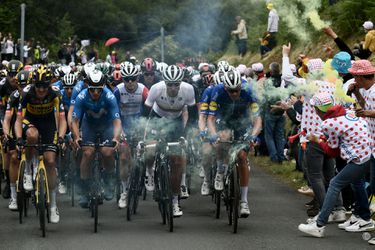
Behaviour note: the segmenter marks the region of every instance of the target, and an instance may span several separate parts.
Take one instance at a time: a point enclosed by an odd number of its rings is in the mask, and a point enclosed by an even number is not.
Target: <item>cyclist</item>
[[[72,68],[70,66],[64,65],[65,66],[61,66],[55,69],[54,73],[56,80],[57,81],[52,84],[60,89],[60,90],[63,89],[63,82],[62,80],[64,76],[70,73],[74,73],[72,72]]]
[[[13,91],[17,89],[18,85],[16,76],[19,71],[23,68],[23,64],[17,60],[11,60],[7,65],[7,76],[3,78],[0,82],[0,116],[1,122],[3,122],[7,103],[9,97]],[[10,198],[10,180],[9,175],[10,159],[10,153],[3,152],[5,156],[4,162],[5,164],[4,168],[6,177],[6,183],[5,187],[3,191],[3,198],[7,199]]]
[[[16,76],[17,81],[18,85],[18,89],[12,92],[10,96],[8,101],[5,115],[3,125],[4,140],[3,142],[7,147],[10,157],[10,166],[9,171],[10,183],[10,187],[11,195],[8,208],[11,210],[17,210],[17,199],[16,184],[18,173],[19,162],[17,158],[16,143],[16,138],[15,133],[13,128],[17,116],[17,112],[19,104],[19,98],[22,93],[22,89],[31,82],[32,75],[30,71],[21,70]],[[25,177],[23,181],[24,188],[29,191],[32,190],[32,178],[30,172]],[[27,169],[30,170],[30,168]]]
[[[157,83],[161,80],[161,76],[158,74],[157,70],[157,66],[155,61],[151,58],[146,58],[142,61],[141,66],[141,68],[142,74],[139,79],[140,83],[141,81],[149,90],[151,87],[151,86]]]
[[[196,119],[196,117],[189,117],[189,114],[194,113],[194,109],[196,109],[194,91],[193,87],[189,84],[182,81],[184,74],[183,70],[177,66],[173,65],[169,65],[163,73],[164,80],[152,86],[144,106],[152,110],[150,116],[153,120],[155,129],[166,130],[167,134],[166,139],[168,141],[176,141],[184,135],[184,130],[188,119]],[[179,206],[178,201],[178,196],[181,191],[181,182],[182,172],[186,164],[185,156],[180,152],[174,152],[170,155],[171,175],[171,184],[173,196],[173,214],[175,217],[182,216],[182,211]],[[149,170],[148,171],[150,174],[153,161],[147,161]]]
[[[118,147],[121,130],[121,123],[119,111],[115,96],[109,89],[105,87],[105,77],[101,71],[93,70],[88,76],[87,80],[88,84],[88,88],[83,90],[77,97],[74,106],[72,130],[76,147],[80,149],[80,142],[87,143],[95,143],[99,133],[101,142],[112,141],[116,143],[115,148],[107,147],[101,148],[105,170],[104,174],[105,190],[104,197],[107,201],[113,199],[114,183],[114,164],[115,166],[114,150]],[[94,147],[84,146],[82,149],[82,157],[80,165],[82,189],[82,194],[79,203],[82,208],[88,208],[88,198],[90,183],[90,163],[95,151]],[[81,122],[82,138],[79,130]]]
[[[17,144],[20,148],[24,143],[24,139],[31,144],[35,144],[39,142],[39,135],[43,144],[53,144],[62,143],[66,130],[66,123],[64,109],[61,102],[61,96],[59,91],[56,87],[52,86],[50,82],[53,76],[52,71],[41,64],[33,73],[33,84],[24,88],[20,101],[19,108],[15,125],[15,133],[17,137]],[[50,194],[50,221],[53,223],[58,223],[60,218],[56,203],[56,159],[57,145],[51,145],[44,149],[43,157],[46,169]],[[30,161],[35,154],[35,150],[27,147],[26,160]]]
[[[214,83],[205,89],[202,95],[200,102],[200,108],[198,124],[199,130],[200,131],[199,136],[203,142],[202,153],[202,159],[203,175],[204,179],[201,188],[201,195],[209,195],[211,191],[209,183],[210,179],[209,178],[210,169],[212,165],[213,158],[212,155],[213,151],[212,146],[207,140],[208,135],[207,130],[207,119],[209,112],[209,106],[211,98],[211,94],[215,87],[215,85],[222,84],[222,77],[225,72],[218,70],[214,75]]]
[[[244,89],[239,72],[233,70],[224,73],[222,79],[224,84],[216,86],[212,92],[207,123],[210,135],[210,140],[216,143],[219,139],[229,140],[231,135],[232,130],[234,135],[234,140],[245,139],[251,142],[255,140],[256,136],[260,133],[262,121],[259,115],[259,108],[253,95],[250,90]],[[237,155],[237,160],[240,179],[240,188],[241,192],[240,211],[241,217],[247,217],[250,213],[247,199],[249,175],[249,171],[247,158],[248,154],[248,147],[244,147]],[[217,162],[217,173],[215,177],[215,190],[223,190],[224,185],[223,178],[225,170],[228,166],[229,156],[227,153],[218,153],[221,152],[227,152],[226,146],[222,144],[218,145]],[[216,128],[216,121],[219,114],[221,119],[219,129]],[[252,130],[248,125],[252,123]],[[249,115],[251,110],[251,118]]]
[[[87,84],[86,82],[89,75],[95,68],[96,67],[95,63],[90,62],[86,64],[85,64],[81,73],[83,80],[80,81],[74,86],[71,98],[69,99],[71,100],[69,110],[67,119],[69,128],[71,129],[72,123],[72,115],[74,108],[75,101],[78,95],[82,90],[87,88]]]
[[[73,89],[77,82],[77,79],[74,73],[67,73],[62,79],[62,88],[60,91],[62,98],[62,103],[64,107],[65,115],[66,119],[68,117],[67,114],[68,110],[69,110]],[[61,173],[60,180],[58,187],[58,190],[60,194],[64,194],[68,191],[66,190],[65,175]],[[70,137],[70,131],[67,131],[67,135]],[[60,166],[62,167],[65,165],[63,164]],[[59,172],[63,173],[63,170]],[[71,140],[71,138],[67,139]]]
[[[148,95],[148,89],[142,84],[137,81],[140,73],[140,69],[131,63],[130,63],[121,69],[121,75],[124,82],[117,85],[114,91],[120,110],[123,130],[127,138],[135,138],[140,136],[135,134],[139,125],[139,118],[140,118],[144,107],[144,103]],[[123,192],[118,202],[119,208],[125,208],[127,200],[127,181],[132,163],[131,152],[128,143],[125,142],[120,148],[120,176],[123,188]]]

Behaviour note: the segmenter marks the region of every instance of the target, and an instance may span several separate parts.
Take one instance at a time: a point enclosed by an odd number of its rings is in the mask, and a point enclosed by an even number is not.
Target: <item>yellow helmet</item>
[[[268,10],[272,10],[274,6],[273,7],[273,3],[269,3],[268,2],[267,7]]]
[[[9,74],[16,75],[23,67],[23,65],[21,61],[17,60],[13,60],[9,61],[7,69],[8,70],[8,74],[11,73]]]
[[[51,81],[53,77],[53,73],[51,69],[46,67],[47,66],[41,65],[33,72],[33,79],[34,83],[41,82],[49,82]]]

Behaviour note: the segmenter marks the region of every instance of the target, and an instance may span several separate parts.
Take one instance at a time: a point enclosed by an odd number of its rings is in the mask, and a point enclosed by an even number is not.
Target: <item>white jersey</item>
[[[124,83],[121,83],[115,87],[117,88],[114,92],[114,94],[118,100],[119,104],[120,111],[123,118],[130,116],[139,115],[141,112],[142,106],[146,99],[148,95],[148,89],[143,84],[139,83],[137,88],[135,92],[131,93],[127,91]]]
[[[167,91],[165,81],[160,81],[162,82],[157,83],[151,87],[150,91],[145,103],[148,106],[152,107],[154,112],[161,117],[169,118],[174,119],[179,117],[182,113],[182,112],[187,110],[187,106],[191,106],[195,105],[195,97],[194,90],[193,86],[185,82],[181,82],[180,88],[178,93],[176,97],[171,97],[167,95]]]

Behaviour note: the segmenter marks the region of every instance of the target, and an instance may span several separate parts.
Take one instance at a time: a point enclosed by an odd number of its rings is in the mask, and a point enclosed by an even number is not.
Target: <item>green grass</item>
[[[302,186],[306,185],[306,182],[303,177],[303,173],[295,170],[295,162],[293,161],[289,161],[283,162],[282,166],[281,164],[276,164],[270,161],[269,157],[263,156],[258,156],[256,157],[251,157],[251,162],[258,167],[273,175],[278,179],[290,186],[297,189],[301,187]]]

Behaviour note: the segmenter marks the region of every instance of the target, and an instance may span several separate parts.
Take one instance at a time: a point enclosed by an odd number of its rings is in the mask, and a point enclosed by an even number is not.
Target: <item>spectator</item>
[[[267,9],[269,10],[268,22],[267,31],[270,35],[268,47],[271,51],[277,44],[276,36],[278,31],[278,27],[279,17],[272,3],[268,3],[267,5]]]
[[[23,47],[23,62],[26,64],[32,64],[30,56],[30,53],[29,53],[31,49],[30,42],[31,41],[27,41],[25,45]]]
[[[259,38],[260,42],[260,50],[261,58],[265,58],[263,57],[270,51],[272,50],[269,47],[269,41],[271,37],[270,33],[268,32],[264,32],[262,38]]]
[[[252,70],[253,70],[255,75],[254,80],[257,81],[258,81],[265,77],[264,67],[262,63],[255,63],[251,65]]]
[[[71,55],[73,50],[72,45],[69,43],[66,48],[66,52],[64,56],[65,56],[66,65],[69,65],[70,62],[72,62],[72,55]]]
[[[57,54],[58,58],[59,59],[61,64],[64,65],[66,64],[65,53],[66,55],[66,43],[63,43]]]
[[[246,53],[247,51],[247,42],[248,36],[247,31],[246,24],[245,20],[240,17],[242,16],[236,16],[235,20],[236,20],[237,25],[237,29],[232,31],[231,34],[236,36],[236,41],[240,57],[242,58]]]
[[[112,51],[112,52],[108,54],[105,61],[111,64],[117,64],[118,60],[117,54],[116,51]]]
[[[36,46],[34,49],[34,63],[40,63],[41,58],[40,47],[40,43],[41,42],[37,41]]]
[[[359,44],[354,45],[354,47],[353,51],[354,55],[360,58],[361,59],[366,59],[370,57],[373,51],[375,51],[375,32],[373,24],[371,21],[368,21],[364,22],[363,27],[366,33],[365,39],[364,43],[363,41]]]
[[[13,58],[14,48],[14,44],[13,39],[11,33],[8,33],[8,35],[5,39],[5,60],[9,61]]]
[[[5,37],[6,39],[5,35],[4,38],[1,32],[0,33],[0,40],[1,44],[0,51],[1,52],[0,57],[1,61],[5,60]]]
[[[41,54],[41,63],[43,64],[47,64],[48,62],[48,56],[49,52],[48,48],[46,48],[43,44],[40,50]]]
[[[285,131],[284,132],[285,123],[284,110],[278,106],[282,103],[279,100],[272,98],[268,98],[265,107],[264,130],[265,139],[267,147],[271,161],[278,163],[282,163],[283,160],[285,160],[284,154],[284,150],[285,140],[284,141]],[[270,70],[268,79],[265,81],[272,81],[271,85],[277,89],[281,87],[281,81],[280,66],[277,62],[270,63]],[[265,85],[266,89],[269,83]]]

